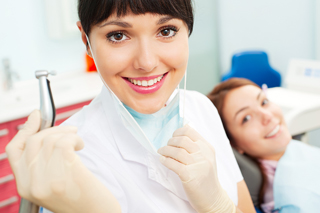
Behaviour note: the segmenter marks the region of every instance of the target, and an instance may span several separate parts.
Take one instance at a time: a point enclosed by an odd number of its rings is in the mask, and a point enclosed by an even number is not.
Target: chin
[[[165,106],[166,101],[159,101],[159,99],[157,99],[154,101],[150,100],[146,100],[136,101],[133,103],[129,105],[127,104],[129,107],[138,112],[144,114],[151,114],[155,113]]]

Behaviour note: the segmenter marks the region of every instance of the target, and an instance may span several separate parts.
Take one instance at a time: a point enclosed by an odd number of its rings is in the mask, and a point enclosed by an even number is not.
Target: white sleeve
[[[219,161],[221,166],[220,166],[222,170],[227,171],[228,175],[232,176],[234,181],[239,182],[243,180],[243,178],[240,170],[232,150],[229,140],[226,135],[222,122],[217,110],[211,101],[207,97],[200,93],[194,91],[189,93],[193,97],[189,99],[193,101],[187,103],[190,110],[188,114],[191,118],[192,121],[197,122],[197,125],[194,127],[199,127],[201,128],[196,128],[199,133],[206,138],[207,141],[212,144],[216,151],[216,155],[217,161]]]
[[[229,168],[229,171],[232,171],[234,179],[237,183],[243,180],[243,177],[231,147],[230,142],[226,134],[220,117],[217,110],[210,100],[207,97],[206,99],[209,103],[208,102],[210,109],[213,118],[211,119],[212,123],[212,127],[214,127],[216,139],[215,141],[215,145],[219,144],[220,153],[217,153],[222,161],[226,163]]]

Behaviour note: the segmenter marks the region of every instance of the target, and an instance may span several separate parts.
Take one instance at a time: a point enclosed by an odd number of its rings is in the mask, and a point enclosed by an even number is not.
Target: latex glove
[[[160,160],[163,165],[175,172],[181,179],[185,191],[191,204],[196,211],[200,213],[227,213],[236,212],[236,208],[232,201],[221,186],[218,179],[217,172],[215,154],[215,150],[201,135],[188,125],[187,125],[175,131],[172,138],[168,142],[167,146],[163,147],[158,150],[158,153],[161,154]]]
[[[40,124],[40,112],[36,109],[29,117],[23,129],[19,131],[6,148],[10,164],[16,179],[17,186],[20,196],[40,206],[42,206],[56,213],[65,212],[71,213],[75,212],[79,213],[98,212],[121,212],[120,207],[116,199],[108,190],[82,163],[80,159],[74,152],[83,148],[84,144],[81,138],[76,133],[78,128],[74,127],[52,127],[39,132]]]

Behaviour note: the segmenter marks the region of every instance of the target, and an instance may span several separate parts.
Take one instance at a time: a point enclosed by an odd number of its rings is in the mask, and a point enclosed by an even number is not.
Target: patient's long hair
[[[232,78],[228,80],[221,83],[214,87],[214,88],[207,96],[212,102],[215,106],[220,116],[227,136],[230,142],[231,146],[236,147],[236,144],[226,125],[223,115],[222,111],[223,111],[225,99],[227,94],[232,90],[243,86],[251,85],[260,88],[258,85],[251,81],[247,79],[241,78]],[[264,195],[267,185],[267,177],[261,164],[257,159],[247,155],[249,157],[254,161],[257,163],[262,174],[263,179],[259,194],[259,207],[263,202]]]

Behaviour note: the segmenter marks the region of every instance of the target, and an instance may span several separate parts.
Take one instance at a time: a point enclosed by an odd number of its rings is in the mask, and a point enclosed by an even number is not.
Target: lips
[[[272,132],[270,132],[264,137],[269,138],[270,138],[274,136],[279,132],[280,128],[280,124],[276,125],[271,131]]]
[[[167,77],[168,71],[167,73],[160,75],[145,77],[131,78],[127,78],[123,77],[123,78],[128,85],[135,91],[141,94],[146,94],[153,93],[160,89],[164,82],[166,77]]]

